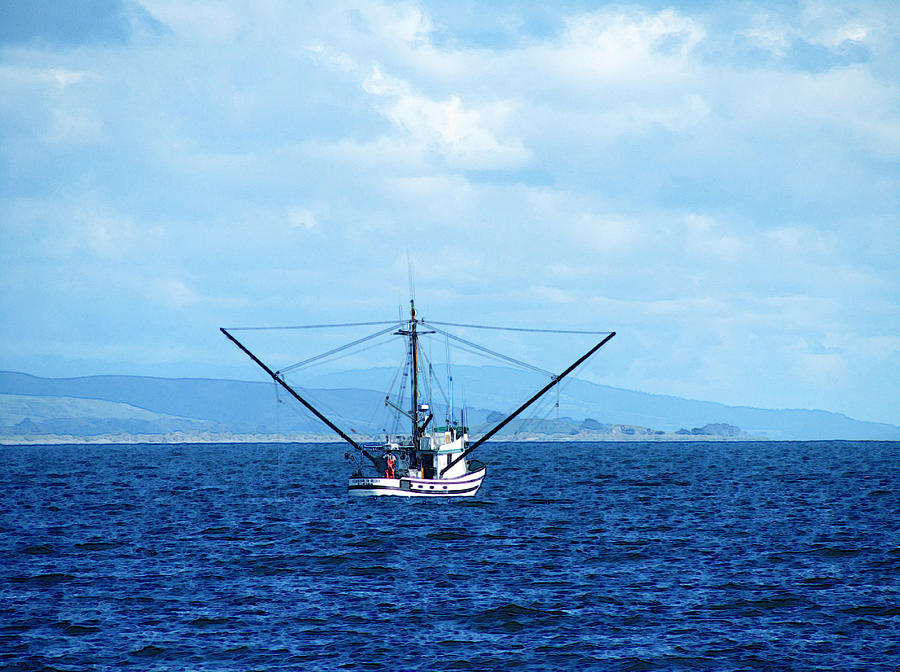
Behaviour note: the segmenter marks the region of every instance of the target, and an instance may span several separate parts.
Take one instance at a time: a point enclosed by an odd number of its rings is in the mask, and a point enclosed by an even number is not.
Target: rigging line
[[[469,348],[464,345],[454,345],[455,350],[459,352],[471,354],[477,356],[483,357],[486,359],[491,359],[491,357],[482,352]],[[544,377],[551,379],[553,378],[553,374],[549,372],[545,372],[540,370],[538,372]],[[529,369],[532,367],[525,367]]]
[[[587,360],[576,367],[567,378],[560,382],[558,386],[558,392],[564,394],[568,387],[577,381],[582,382],[585,381],[577,376],[584,372],[587,368],[591,360]]]
[[[387,406],[382,403],[378,403],[373,409],[369,417],[369,423],[372,427],[379,428],[387,432],[388,419]],[[378,387],[379,391],[384,392],[388,399],[392,393],[394,386],[403,369],[402,361],[395,369],[392,377],[387,387]],[[363,351],[370,349],[375,346],[371,346],[362,350]]]
[[[395,370],[390,382],[384,390],[385,394],[389,396],[393,394],[395,386],[404,369],[405,365],[402,361]]]
[[[279,393],[279,386],[277,382],[273,381],[272,384],[274,388],[276,403],[275,407],[276,425],[276,434],[280,434],[280,406],[282,403]]]
[[[561,393],[565,386],[572,382],[572,376],[582,367],[578,367],[567,377],[555,387],[556,396],[555,403],[552,395],[545,395],[532,405],[527,416],[520,416],[520,421],[515,430],[515,436],[537,433],[546,433],[549,428],[546,423],[552,422],[551,417],[555,410],[555,423],[551,425],[554,434],[560,430],[559,422],[560,412],[559,402]]]
[[[396,371],[390,383],[387,388],[382,390],[385,394],[385,398],[389,399],[392,397],[402,397],[403,391],[405,389],[403,381],[400,381],[398,388],[398,379],[405,376],[401,376],[403,365],[401,362],[400,368]]]
[[[405,396],[408,388],[407,384],[409,376],[408,371],[411,364],[411,352],[408,346],[405,350],[405,360],[401,365],[400,369],[399,384],[397,395],[397,400],[396,405],[402,408],[405,402]],[[400,413],[392,413],[393,422],[391,426],[391,430],[390,434],[395,435],[399,435]],[[393,396],[394,392],[392,388],[389,393]]]
[[[433,326],[435,323],[428,323],[434,330],[445,335],[445,336],[492,355],[506,361],[553,378],[556,374],[508,356],[491,350],[476,343],[472,342]]]
[[[514,436],[518,436],[525,434],[540,433],[540,429],[549,418],[551,414],[551,410],[550,397],[544,396],[539,401],[532,405],[530,415],[521,417],[511,424],[514,428]]]
[[[299,385],[292,381],[288,381],[287,378],[281,377],[285,382],[289,382],[293,388],[303,394],[304,398],[315,404],[317,408],[328,414],[331,417],[343,420],[347,420],[333,405],[328,403],[318,395],[323,392],[327,393],[331,391],[327,388],[306,388]],[[307,417],[307,411],[302,407],[298,407],[295,403],[288,407],[299,411],[300,415]]]
[[[454,345],[455,350],[458,352],[471,354],[476,356],[483,357],[486,359],[492,359],[489,355],[474,349],[467,347],[464,345]],[[554,376],[549,373],[541,372],[544,377],[551,378]]]
[[[493,330],[498,330],[519,332],[542,333],[574,334],[593,335],[606,335],[612,332],[606,331],[572,330],[542,329],[506,327],[443,322],[420,319],[420,322],[431,326],[436,325]]]
[[[219,330],[242,351],[251,358],[254,362],[287,391],[317,417],[328,426],[344,440],[365,455],[373,464],[377,464],[375,458],[342,430],[308,402],[304,399],[277,374],[273,371],[255,355],[249,350],[224,328]]]
[[[432,372],[434,386],[436,386],[445,404],[449,406],[449,401],[448,397],[443,388],[440,382],[438,377],[434,374],[431,362],[429,362],[429,367],[431,374]]]
[[[323,353],[286,367],[282,368],[278,373],[285,373],[340,352],[387,333],[391,331],[396,327],[398,323],[391,323],[392,326],[365,337],[356,340]]]
[[[328,393],[336,391],[328,388],[305,388],[298,385],[292,385],[308,399],[334,419],[345,424],[351,424],[359,426],[363,419],[364,412],[357,414],[338,398]],[[304,418],[309,416],[294,404],[293,406]],[[351,429],[350,431],[358,435],[367,431]],[[325,397],[332,397],[332,403],[327,402]]]
[[[556,442],[556,456],[555,454],[556,462],[556,483],[557,495],[559,495],[560,487],[560,456],[559,441]],[[556,391],[556,423],[557,429],[559,426],[559,408],[560,386],[556,386]]]
[[[381,340],[356,349],[348,352],[339,353],[327,359],[321,359],[317,360],[317,363],[326,363],[331,364],[342,359],[355,356],[373,349],[382,347],[389,343],[389,340]]]
[[[557,376],[511,414],[493,428],[486,434],[470,445],[454,459],[449,462],[441,471],[441,475],[461,460],[465,459],[470,453],[479,447],[499,431],[529,406],[540,398],[553,386],[557,384],[576,368],[590,357],[614,337],[616,333],[612,332]]]
[[[445,405],[449,405],[449,400],[438,378],[435,374],[431,363],[429,360],[429,370],[431,374],[433,379],[433,383],[439,392],[445,404]]]
[[[435,377],[431,359],[423,351],[422,354],[426,364],[427,364],[430,376],[430,383],[434,383],[437,387],[445,403],[449,403],[448,402],[447,396],[436,375]]]
[[[293,330],[308,329],[331,328],[365,326],[372,326],[389,324],[399,326],[404,323],[395,320],[393,321],[380,321],[368,322],[346,323],[320,324],[308,325],[284,326],[239,327],[226,327],[229,331],[276,330]]]

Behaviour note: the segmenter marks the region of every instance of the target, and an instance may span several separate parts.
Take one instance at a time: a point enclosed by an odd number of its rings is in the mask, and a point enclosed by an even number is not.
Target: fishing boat
[[[476,496],[486,476],[486,465],[468,456],[543,396],[615,336],[615,332],[594,332],[512,328],[511,331],[536,331],[560,333],[604,334],[604,338],[562,372],[550,375],[550,381],[532,396],[476,440],[470,441],[464,406],[455,417],[452,401],[452,376],[449,382],[451,393],[444,424],[436,426],[431,404],[423,397],[420,340],[425,335],[440,333],[486,352],[490,350],[451,334],[437,325],[444,325],[499,329],[505,328],[426,321],[416,315],[415,299],[410,299],[409,317],[367,338],[388,333],[406,338],[405,372],[400,397],[385,396],[384,404],[409,421],[409,433],[386,435],[383,441],[368,443],[357,441],[325,415],[284,378],[286,369],[274,371],[232,334],[237,328],[219,330],[291,396],[353,448],[361,458],[348,481],[348,494],[353,497],[390,496],[426,498]],[[359,339],[323,354],[330,355],[367,339]],[[408,407],[402,407],[407,383],[409,387]],[[351,325],[307,325],[303,328]],[[503,360],[516,361],[503,355]]]

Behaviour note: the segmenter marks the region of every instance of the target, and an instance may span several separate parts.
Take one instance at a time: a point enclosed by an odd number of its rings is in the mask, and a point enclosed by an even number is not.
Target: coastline
[[[39,445],[114,445],[247,443],[282,443],[286,444],[343,443],[332,434],[273,434],[189,433],[175,432],[168,434],[110,434],[90,436],[56,435],[13,435],[0,438],[0,446]],[[517,436],[496,436],[492,442],[559,442],[721,442],[774,441],[783,440],[759,435],[724,436],[714,435],[688,435],[671,433],[659,434],[615,434],[596,432],[581,432],[576,434],[525,434]],[[361,443],[372,443],[382,441],[382,437],[359,435],[354,437]]]

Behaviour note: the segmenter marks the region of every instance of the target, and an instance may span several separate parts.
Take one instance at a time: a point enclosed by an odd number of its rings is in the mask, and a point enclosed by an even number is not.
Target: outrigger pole
[[[440,476],[490,438],[533,403],[559,382],[615,336],[617,332],[611,332],[602,340],[560,374],[556,376],[544,387],[512,413],[494,427],[441,470]]]
[[[273,371],[234,337],[224,328],[220,328],[220,331],[246,354],[271,377],[289,393],[342,438],[365,456],[377,467],[378,463],[374,457],[327,418],[303,398],[280,377],[278,373]]]

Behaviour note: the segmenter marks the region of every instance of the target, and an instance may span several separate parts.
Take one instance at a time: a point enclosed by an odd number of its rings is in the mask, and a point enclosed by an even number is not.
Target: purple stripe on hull
[[[405,477],[401,479],[369,478],[360,478],[350,479],[348,490],[355,494],[386,494],[402,496],[449,496],[474,495],[480,487],[487,470],[483,468],[476,471],[454,479],[422,479]]]
[[[378,486],[374,485],[364,486],[349,486],[349,490],[364,491],[374,491],[378,490],[387,491],[392,491],[406,495],[415,496],[429,496],[447,496],[465,494],[476,491],[480,488],[480,484],[465,489],[443,490],[427,490],[421,489],[407,490],[392,486]]]
[[[468,475],[454,479],[428,479],[408,478],[404,477],[403,479],[415,484],[431,485],[439,483],[444,484],[450,484],[454,485],[470,483],[483,479],[484,475],[483,473],[474,472],[474,475]]]

